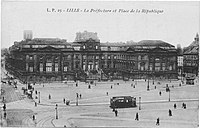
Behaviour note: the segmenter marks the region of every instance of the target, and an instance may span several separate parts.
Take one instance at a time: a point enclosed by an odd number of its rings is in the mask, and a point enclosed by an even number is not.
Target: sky
[[[76,32],[82,32],[86,30],[90,32],[97,32],[100,42],[122,42],[131,41],[138,42],[142,40],[161,40],[176,46],[181,43],[181,47],[185,47],[192,43],[196,34],[199,33],[200,25],[200,2],[196,1],[192,2],[176,2],[172,1],[164,2],[146,2],[128,1],[124,2],[120,1],[114,1],[110,2],[106,1],[85,2],[81,1],[61,1],[57,2],[51,1],[12,1],[4,0],[2,3],[1,17],[2,15],[1,30],[1,48],[7,48],[13,45],[15,41],[19,41],[23,40],[23,30],[32,30],[33,34],[33,38],[58,38],[65,39],[69,42],[73,42],[75,40]],[[78,9],[78,12],[66,12],[69,8]],[[98,9],[110,11],[112,12],[103,12],[93,11]],[[153,12],[145,13],[143,10],[154,10]],[[61,8],[62,12],[51,12],[55,9],[57,11]],[[126,10],[126,12],[119,12],[120,9]],[[132,10],[136,12],[129,12]]]

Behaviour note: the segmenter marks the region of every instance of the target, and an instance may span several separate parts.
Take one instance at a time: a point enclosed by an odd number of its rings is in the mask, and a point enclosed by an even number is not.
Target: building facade
[[[195,39],[194,37],[194,40],[188,47],[184,49],[183,58],[183,67],[184,67],[183,71],[186,77],[192,76],[196,75],[194,76],[198,76],[199,68],[199,36],[197,32]]]
[[[158,40],[145,40],[135,43],[136,42],[128,43],[101,43],[97,36],[97,33],[94,33],[86,31],[82,33],[78,33],[74,42],[70,43],[65,40],[56,38],[35,38],[30,40],[24,40],[20,42],[15,42],[13,46],[9,48],[11,53],[6,61],[6,68],[11,72],[17,76],[24,81],[33,81],[37,82],[56,81],[68,80],[72,79],[75,80],[80,79],[78,80],[94,79],[98,80],[119,79],[124,79],[128,78],[137,79],[145,79],[149,78],[152,79],[156,78],[165,79],[177,79],[177,51],[174,46],[168,43]]]

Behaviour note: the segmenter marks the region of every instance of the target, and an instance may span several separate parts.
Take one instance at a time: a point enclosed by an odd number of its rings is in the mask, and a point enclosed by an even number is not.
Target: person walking
[[[33,117],[33,122],[35,119],[35,115],[33,115],[32,119]]]
[[[108,97],[108,92],[106,93],[107,95]]]
[[[157,118],[156,125],[160,125],[160,123],[158,122],[160,122],[159,118]]]
[[[176,102],[174,105],[174,109],[176,109]]]
[[[65,105],[65,98],[63,98],[63,101]]]
[[[116,109],[115,111],[115,115],[117,118],[118,114],[118,111]]]
[[[49,99],[51,99],[51,95],[49,93]]]
[[[186,103],[182,103],[182,108],[184,108],[185,104]]]
[[[4,118],[8,117],[7,116],[7,113],[5,111],[4,113]]]
[[[169,116],[172,116],[172,112],[169,108]]]
[[[135,120],[139,121],[139,116],[137,112],[136,115]]]
[[[113,88],[111,84],[111,90]]]
[[[161,90],[159,93],[160,97],[161,95]]]
[[[184,109],[186,109],[186,104],[184,104]]]
[[[4,103],[3,107],[3,111],[7,110],[6,109],[6,104]]]

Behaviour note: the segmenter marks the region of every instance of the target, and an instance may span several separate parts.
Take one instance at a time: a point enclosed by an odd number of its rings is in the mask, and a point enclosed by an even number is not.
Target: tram
[[[123,108],[136,107],[137,106],[136,103],[136,98],[131,96],[115,96],[117,97],[112,97],[110,100],[110,107],[113,108]]]

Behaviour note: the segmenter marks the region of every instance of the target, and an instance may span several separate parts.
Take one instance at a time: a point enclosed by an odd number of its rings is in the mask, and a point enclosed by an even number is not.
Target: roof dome
[[[170,44],[160,40],[143,40],[139,42],[138,41],[138,45],[142,45],[151,46],[156,46],[169,47],[174,47],[174,46]]]

